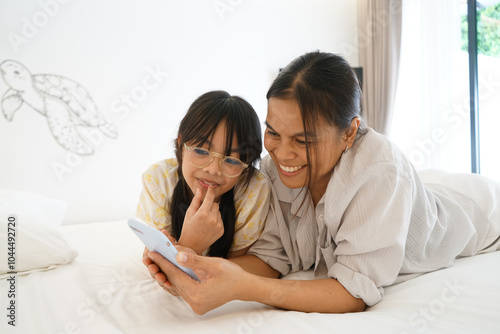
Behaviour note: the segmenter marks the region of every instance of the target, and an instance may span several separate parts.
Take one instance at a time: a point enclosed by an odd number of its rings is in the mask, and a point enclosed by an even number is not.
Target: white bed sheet
[[[165,292],[151,279],[141,260],[143,247],[138,238],[130,231],[125,221],[62,226],[63,231],[68,241],[80,254],[72,264],[47,271],[17,277],[17,327],[8,326],[5,315],[0,325],[0,333],[94,333],[225,333],[410,333],[500,333],[500,252],[491,253],[457,260],[454,267],[427,274],[385,289],[385,297],[381,302],[362,313],[352,314],[326,314],[286,311],[253,302],[233,301],[202,316],[194,314],[184,301]],[[302,272],[287,278],[294,279],[312,278],[311,272]],[[6,296],[7,282],[0,279],[0,292]]]

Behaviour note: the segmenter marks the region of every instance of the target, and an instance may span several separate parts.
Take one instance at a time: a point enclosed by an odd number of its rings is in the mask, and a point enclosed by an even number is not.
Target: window
[[[477,47],[477,71],[478,133],[477,137],[478,143],[478,159],[479,163],[478,170],[482,174],[493,179],[500,181],[500,158],[498,144],[500,140],[495,134],[500,120],[500,1],[498,0],[477,2],[476,9],[476,33],[470,37],[476,39]],[[466,14],[462,19],[462,50],[468,52],[469,47],[468,38],[469,25]]]
[[[429,0],[412,0],[403,2],[403,17],[400,71],[393,120],[389,136],[404,152],[410,159],[417,170],[432,168],[438,168],[453,172],[471,172],[472,156],[478,153],[481,174],[500,181],[500,156],[499,152],[500,132],[497,128],[500,123],[500,0],[482,1],[477,13],[478,21],[478,51],[477,100],[479,120],[478,133],[478,150],[471,149],[471,97],[469,71],[467,8],[467,0],[454,0],[445,2]]]

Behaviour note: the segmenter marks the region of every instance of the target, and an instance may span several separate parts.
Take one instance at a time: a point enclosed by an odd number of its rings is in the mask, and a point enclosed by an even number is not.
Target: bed
[[[109,221],[59,226],[64,217],[65,203],[34,194],[8,192],[9,197],[6,204],[6,191],[0,191],[0,212],[2,216],[1,234],[2,256],[0,266],[0,297],[3,310],[0,325],[0,333],[41,333],[45,334],[78,333],[279,333],[500,333],[500,251],[457,260],[455,266],[423,275],[385,289],[385,297],[381,302],[362,313],[352,314],[324,314],[287,311],[252,302],[233,301],[202,316],[196,315],[182,299],[170,295],[157,285],[141,262],[143,247],[140,241],[129,229],[125,220]],[[11,274],[6,266],[9,261],[5,249],[5,244],[16,247],[16,274]],[[17,221],[15,244],[9,243],[6,217],[13,217]],[[313,273],[305,271],[288,276],[283,279],[308,279]],[[15,311],[8,310],[13,301]]]

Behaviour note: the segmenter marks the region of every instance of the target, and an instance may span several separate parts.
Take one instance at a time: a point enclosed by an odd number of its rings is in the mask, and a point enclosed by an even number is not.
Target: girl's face
[[[268,102],[268,111],[266,121],[266,130],[264,138],[264,145],[276,165],[280,178],[284,185],[290,188],[300,188],[310,183],[310,192],[316,205],[326,190],[332,172],[346,146],[352,144],[344,139],[338,128],[330,126],[324,121],[316,122],[316,133],[308,133],[308,145],[311,165],[308,164],[304,129],[299,107],[296,101],[292,99],[286,99],[270,98]],[[313,179],[309,183],[308,176],[308,171],[311,167]]]
[[[222,195],[234,187],[240,177],[229,177],[224,175],[220,168],[220,157],[213,157],[213,161],[208,165],[201,168],[193,166],[189,160],[188,151],[182,146],[183,153],[182,162],[182,172],[186,182],[194,195],[198,187],[202,191],[203,199],[209,187],[213,188],[215,192],[215,201],[219,202]],[[223,121],[217,128],[212,137],[202,145],[187,142],[187,146],[197,147],[201,147],[214,152],[224,155],[226,142],[225,141],[225,124]],[[239,159],[238,142],[234,133],[230,156]]]

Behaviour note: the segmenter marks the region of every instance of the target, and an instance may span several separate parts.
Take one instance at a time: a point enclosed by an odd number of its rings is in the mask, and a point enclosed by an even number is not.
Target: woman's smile
[[[289,166],[285,165],[280,162],[278,163],[280,172],[287,176],[294,176],[303,171],[306,165],[298,166]]]

